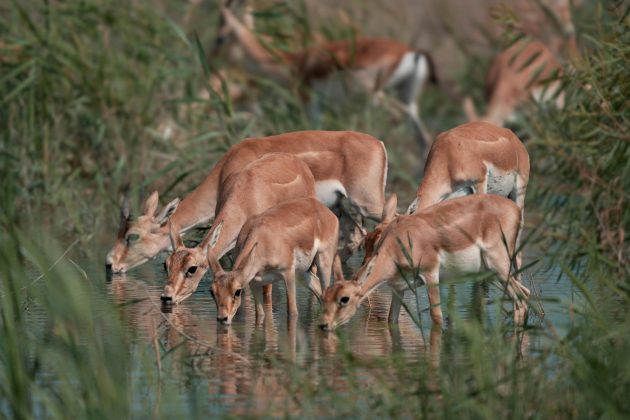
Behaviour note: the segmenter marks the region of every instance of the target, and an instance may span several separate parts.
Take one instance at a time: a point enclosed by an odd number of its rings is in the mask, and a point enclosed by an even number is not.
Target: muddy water
[[[154,348],[161,356],[162,379],[180,392],[152,398],[167,399],[174,405],[191,404],[203,407],[204,412],[218,414],[261,413],[282,413],[287,408],[288,392],[296,385],[287,366],[296,368],[316,383],[321,380],[332,381],[343,392],[346,377],[338,370],[338,355],[342,350],[365,362],[394,357],[404,361],[439,360],[442,331],[454,322],[465,322],[475,317],[489,323],[504,322],[505,317],[500,310],[501,291],[492,286],[484,286],[473,281],[460,281],[441,285],[442,306],[447,321],[442,329],[432,329],[425,289],[419,288],[422,328],[418,327],[403,308],[398,327],[390,328],[386,322],[391,293],[385,285],[372,295],[369,303],[362,306],[352,321],[334,333],[324,333],[317,327],[320,308],[315,298],[303,287],[297,287],[299,315],[297,320],[287,320],[286,299],[283,284],[274,285],[272,305],[267,305],[264,325],[256,326],[253,298],[248,291],[231,327],[218,325],[215,305],[209,293],[211,275],[206,275],[195,294],[183,303],[172,307],[163,307],[159,299],[165,277],[163,266],[164,254],[155,259],[123,276],[106,277],[101,260],[78,261],[92,280],[101,281],[111,299],[117,306],[134,344],[141,348]],[[529,323],[542,326],[542,332],[552,324],[555,333],[562,333],[570,319],[565,309],[573,297],[570,283],[553,271],[529,273],[525,276],[525,284],[535,292],[538,315],[530,311]],[[545,334],[532,333],[523,344],[523,352],[534,351],[543,345]],[[359,380],[371,381],[384,374],[376,367],[372,370],[364,367]],[[138,413],[157,405],[154,400],[134,401]],[[351,272],[360,265],[361,255],[351,260],[345,270]],[[404,298],[411,309],[416,310],[415,297],[409,291]],[[138,374],[138,387],[142,387],[142,375]],[[106,254],[104,242],[101,256]]]

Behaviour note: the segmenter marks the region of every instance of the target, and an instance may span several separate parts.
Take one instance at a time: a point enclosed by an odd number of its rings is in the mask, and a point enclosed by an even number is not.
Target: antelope
[[[555,105],[559,108],[563,106],[564,97],[560,91],[561,83],[557,78],[562,72],[560,64],[549,48],[541,42],[534,40],[523,40],[511,46],[497,56],[492,63],[486,79],[485,97],[487,102],[486,111],[482,117],[478,115],[471,97],[465,97],[464,102],[464,110],[469,121],[481,120],[490,122],[501,126],[514,121],[517,109],[531,98],[538,102],[544,103],[555,97]]]
[[[408,208],[407,214],[411,214],[445,200],[471,194],[497,194],[512,200],[524,211],[526,189],[528,184],[530,167],[528,152],[520,140],[511,130],[499,127],[487,122],[469,122],[442,133],[436,139],[430,150],[425,166],[423,179],[416,193],[416,198]],[[374,245],[388,224],[382,217],[381,223],[365,237],[365,259],[370,257]],[[395,213],[397,204],[395,195],[392,202],[388,201],[383,212],[390,214]]]
[[[180,303],[194,292],[209,267],[216,274],[219,265],[208,263],[218,260],[234,247],[240,230],[248,219],[269,209],[284,201],[296,198],[315,197],[315,180],[307,165],[294,155],[282,153],[269,153],[249,164],[241,171],[231,174],[221,186],[218,201],[215,222],[203,240],[194,248],[185,247],[178,228],[171,223],[171,237],[173,253],[167,257],[165,262],[168,278],[161,297],[164,302]]]
[[[563,107],[565,95],[561,91],[561,83],[557,78],[564,72],[558,57],[558,51],[568,52],[568,56],[573,58],[579,55],[571,11],[572,6],[578,6],[582,0],[544,0],[533,2],[522,2],[515,6],[519,19],[516,28],[528,36],[512,45],[497,55],[492,62],[486,80],[485,97],[487,103],[485,115],[479,117],[471,97],[464,98],[464,110],[468,120],[483,120],[502,125],[513,122],[518,108],[530,99],[540,103],[553,100],[552,104],[559,108]],[[541,28],[555,28],[553,35],[541,33]],[[546,43],[533,38],[546,38]],[[558,32],[562,32],[561,37]]]
[[[351,131],[298,131],[267,137],[246,139],[232,146],[214,167],[204,181],[181,201],[177,197],[158,212],[158,191],[152,193],[144,204],[141,216],[134,220],[130,218],[128,204],[124,201],[121,210],[120,226],[116,241],[107,255],[106,264],[114,272],[125,272],[144,263],[172,245],[169,236],[168,219],[183,233],[198,225],[211,221],[215,216],[219,187],[229,175],[239,170],[266,153],[281,152],[292,154],[304,161],[314,176],[317,197],[328,207],[338,207],[341,198],[346,198],[362,216],[378,221],[383,210],[387,165],[387,154],[383,143],[369,135]],[[352,254],[362,241],[362,231],[356,226],[346,245],[346,254]],[[342,215],[345,228],[349,229],[348,218]]]
[[[257,322],[263,322],[264,310],[262,299],[262,286],[281,279],[285,282],[289,317],[297,317],[296,291],[295,287],[296,271],[305,272],[315,263],[320,277],[320,284],[308,281],[307,286],[320,300],[323,291],[329,284],[329,280],[335,265],[335,275],[338,279],[342,277],[339,257],[335,258],[337,249],[339,222],[334,214],[314,198],[302,198],[282,203],[247,221],[238,236],[236,247],[237,255],[232,272],[224,272],[217,259],[209,253],[208,259],[216,276],[211,288],[211,293],[216,303],[218,320],[226,325],[231,324],[232,319],[241,303],[242,290],[250,285],[254,296]]]
[[[401,216],[395,219],[393,213],[385,215],[391,222],[377,242],[373,256],[361,266],[353,280],[336,282],[324,292],[323,303],[324,309],[321,319],[320,327],[325,330],[331,330],[349,321],[356,312],[360,302],[383,283],[387,283],[394,289],[388,317],[389,323],[398,323],[401,301],[408,284],[398,277],[399,270],[410,272],[417,270],[419,278],[413,280],[418,284],[427,284],[431,318],[435,324],[441,324],[443,319],[440,304],[439,277],[459,272],[477,272],[484,266],[497,274],[506,285],[506,291],[513,302],[515,324],[524,322],[527,306],[526,301],[530,291],[521,284],[518,274],[511,275],[512,257],[516,251],[521,227],[521,209],[513,202],[500,196],[478,194],[458,198],[440,203],[411,215]],[[516,273],[520,267],[520,257],[515,265]]]
[[[431,142],[431,138],[420,117],[417,102],[426,83],[438,84],[438,80],[432,58],[428,52],[416,49],[396,40],[381,38],[369,38],[359,37],[349,40],[323,42],[295,52],[277,51],[270,51],[263,46],[252,30],[252,24],[242,24],[227,7],[222,7],[221,25],[216,43],[221,46],[228,34],[234,33],[238,41],[243,47],[247,56],[245,64],[252,72],[264,74],[279,82],[289,86],[291,77],[297,78],[303,86],[302,95],[308,104],[312,115],[317,103],[309,99],[308,90],[325,95],[336,94],[340,92],[377,94],[374,98],[383,97],[382,92],[386,89],[392,91],[396,100],[395,104],[411,119],[420,139],[420,147],[427,151]]]

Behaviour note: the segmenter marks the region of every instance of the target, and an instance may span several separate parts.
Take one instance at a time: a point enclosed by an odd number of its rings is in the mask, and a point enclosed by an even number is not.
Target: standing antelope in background
[[[398,217],[387,227],[376,245],[374,254],[358,271],[354,280],[336,282],[324,292],[324,309],[320,326],[326,330],[331,330],[349,321],[356,311],[362,300],[383,283],[389,283],[394,290],[389,313],[389,323],[397,323],[401,305],[401,300],[408,285],[399,275],[399,269],[409,272],[417,269],[422,283],[427,285],[431,316],[434,323],[441,324],[443,320],[440,306],[439,277],[460,272],[478,272],[484,266],[497,273],[506,286],[506,290],[513,302],[515,324],[522,324],[525,319],[529,290],[521,284],[517,274],[511,276],[512,257],[517,250],[521,224],[521,209],[511,201],[499,196],[477,194],[443,202],[411,215]],[[520,269],[520,258],[516,258],[515,270]],[[406,258],[401,246],[405,247],[411,261]],[[394,213],[384,217],[393,219]]]
[[[252,72],[265,74],[275,80],[288,85],[291,77],[296,77],[307,90],[302,92],[306,99],[309,95],[308,88],[317,94],[332,95],[343,93],[361,93],[376,94],[386,89],[391,90],[404,111],[412,121],[420,139],[420,146],[426,151],[431,143],[431,138],[420,117],[417,102],[427,81],[437,85],[437,77],[431,56],[426,52],[412,48],[405,44],[395,40],[380,38],[361,38],[320,43],[296,52],[276,51],[271,52],[261,44],[249,25],[242,24],[227,7],[223,7],[221,25],[217,39],[217,44],[222,44],[227,34],[234,33],[238,41],[243,47],[247,56],[245,65],[251,68]],[[308,101],[311,112],[315,109],[317,97]]]
[[[248,164],[267,153],[280,152],[292,154],[304,161],[314,175],[317,198],[329,207],[337,206],[342,197],[346,197],[362,216],[378,221],[383,210],[387,165],[387,154],[383,143],[369,135],[351,131],[313,131],[292,132],[268,137],[246,139],[232,146],[214,167],[205,180],[179,203],[179,199],[175,199],[156,214],[158,203],[158,192],[154,192],[146,201],[142,215],[135,220],[130,220],[128,207],[123,203],[121,214],[121,222],[117,240],[107,255],[107,265],[115,272],[123,272],[142,264],[170,246],[168,218],[182,233],[198,225],[211,221],[215,215],[219,187],[229,175],[240,170]],[[356,227],[346,246],[346,252],[352,254],[362,241],[362,232]],[[345,229],[352,223],[342,216]]]
[[[242,290],[250,284],[255,299],[257,323],[263,322],[264,314],[262,295],[262,286],[281,279],[285,282],[289,317],[294,317],[298,314],[295,285],[296,271],[305,272],[315,263],[320,277],[320,284],[310,281],[306,286],[321,300],[322,292],[328,285],[335,265],[335,277],[339,279],[343,277],[339,260],[336,256],[339,228],[339,224],[335,215],[314,198],[304,198],[285,202],[249,219],[243,227],[237,239],[236,250],[237,257],[232,271],[226,272],[221,268],[217,259],[209,255],[209,259],[216,277],[211,286],[211,293],[216,303],[218,320],[224,324],[229,325],[241,302]]]
[[[294,155],[282,153],[270,153],[248,164],[242,171],[233,173],[221,184],[215,222],[201,243],[194,248],[185,247],[176,226],[172,224],[171,235],[173,253],[168,256],[165,263],[168,275],[168,279],[161,299],[166,302],[179,303],[192,294],[209,267],[208,262],[217,261],[234,247],[239,232],[248,219],[269,209],[284,201],[296,198],[315,197],[315,181],[307,165]],[[209,266],[214,271],[219,268],[218,263]]]
[[[442,133],[437,137],[429,152],[422,181],[418,189],[416,198],[408,208],[407,214],[411,214],[445,200],[471,194],[495,194],[511,199],[520,207],[524,217],[525,196],[529,177],[530,166],[528,152],[520,140],[511,130],[483,122],[472,122],[464,124]],[[365,239],[365,259],[369,258],[373,248],[380,235],[385,229],[389,221],[382,218],[380,223]],[[396,197],[390,197],[384,211],[389,214],[394,214],[397,206]]]

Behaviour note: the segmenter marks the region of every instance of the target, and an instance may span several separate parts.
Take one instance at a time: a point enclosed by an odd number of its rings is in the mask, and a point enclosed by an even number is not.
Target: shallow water
[[[161,354],[162,379],[177,393],[164,396],[146,391],[146,398],[133,402],[136,413],[145,413],[157,404],[169,406],[193,405],[213,414],[285,413],[291,401],[288,394],[295,388],[295,380],[286,366],[296,367],[315,383],[324,381],[343,394],[349,379],[339,367],[339,353],[346,353],[363,362],[358,381],[389,380],[377,362],[372,369],[370,362],[394,358],[405,363],[423,361],[439,364],[441,336],[453,323],[478,318],[489,324],[507,321],[500,308],[511,309],[509,301],[500,306],[501,291],[492,285],[486,286],[472,280],[441,284],[442,306],[446,321],[442,329],[432,329],[425,289],[419,288],[422,328],[418,327],[402,308],[398,327],[389,327],[387,321],[391,292],[385,285],[371,295],[369,305],[364,303],[352,320],[334,333],[326,333],[318,329],[319,303],[304,287],[297,286],[299,315],[298,320],[287,320],[285,287],[279,283],[273,286],[273,304],[265,306],[266,316],[263,325],[256,326],[252,294],[248,292],[231,326],[225,327],[217,322],[215,304],[209,293],[211,276],[206,274],[195,294],[179,305],[162,307],[160,297],[166,275],[163,268],[164,254],[125,275],[106,276],[102,261],[86,255],[105,255],[108,243],[104,240],[91,251],[73,260],[85,270],[88,279],[99,289],[103,288],[120,313],[132,342],[132,359],[137,359],[132,376],[134,387],[143,389],[142,358],[154,348]],[[550,328],[561,335],[570,321],[567,309],[573,295],[570,282],[552,271],[527,273],[524,282],[534,293],[535,301],[530,306],[544,310],[544,315],[530,311],[528,324],[542,327],[529,332],[522,345],[522,353],[534,352],[543,346]],[[347,275],[359,267],[361,255],[352,258],[344,269]],[[34,309],[30,314],[36,324],[46,325],[45,314]],[[415,311],[415,297],[408,291],[404,300]]]

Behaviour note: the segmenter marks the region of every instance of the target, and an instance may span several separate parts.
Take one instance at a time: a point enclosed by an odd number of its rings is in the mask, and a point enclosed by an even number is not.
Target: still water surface
[[[157,395],[147,390],[146,399],[133,402],[135,413],[146,413],[162,399],[172,401],[172,405],[192,405],[212,414],[275,413],[280,414],[290,409],[292,398],[288,395],[295,384],[289,365],[303,373],[316,384],[321,380],[331,381],[343,392],[346,379],[338,368],[340,350],[368,363],[363,365],[360,380],[368,382],[383,379],[385,373],[375,364],[371,370],[369,362],[395,357],[402,361],[413,362],[423,359],[433,363],[440,358],[441,334],[454,322],[464,322],[476,317],[487,323],[505,322],[497,304],[502,293],[493,286],[485,287],[471,280],[441,285],[442,309],[447,319],[442,329],[432,329],[425,288],[419,289],[422,312],[422,328],[418,327],[402,308],[399,326],[390,328],[386,322],[392,292],[385,285],[372,294],[369,305],[363,305],[351,321],[334,333],[321,332],[317,326],[320,310],[317,300],[303,287],[297,287],[299,316],[297,320],[287,320],[286,297],[282,283],[274,284],[272,305],[267,305],[264,325],[256,326],[253,298],[248,291],[231,326],[225,327],[217,322],[215,304],[209,293],[211,275],[206,275],[195,294],[181,304],[166,308],[161,306],[160,298],[166,274],[162,265],[165,255],[161,253],[157,258],[125,275],[106,277],[102,259],[90,258],[74,260],[86,271],[87,277],[106,292],[119,311],[134,346],[145,349],[154,348],[161,356],[162,379],[173,389],[178,389],[176,395]],[[523,341],[523,353],[533,352],[545,345],[546,331],[552,326],[555,333],[562,334],[570,321],[567,309],[573,296],[572,287],[569,281],[552,270],[544,272],[529,271],[525,277],[525,283],[539,298],[532,305],[545,311],[543,317],[530,312],[529,323],[542,327]],[[131,372],[135,388],[143,388],[141,366],[145,362],[138,356],[137,373]],[[355,256],[345,268],[347,276],[359,267],[362,256]],[[91,255],[105,255],[109,242],[102,240]],[[415,310],[415,297],[407,291],[405,299],[411,309]],[[503,307],[510,309],[512,304],[506,303]]]

